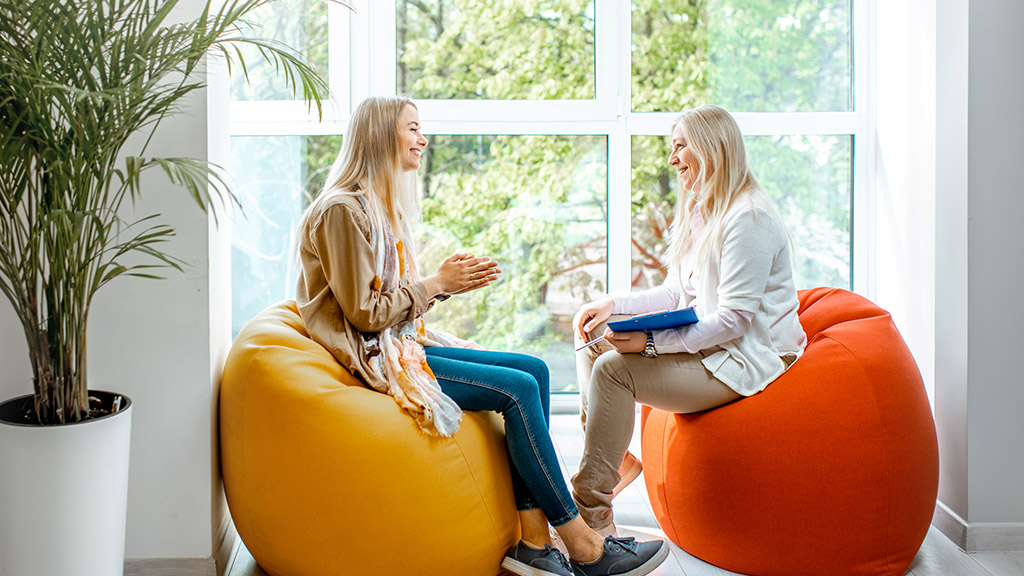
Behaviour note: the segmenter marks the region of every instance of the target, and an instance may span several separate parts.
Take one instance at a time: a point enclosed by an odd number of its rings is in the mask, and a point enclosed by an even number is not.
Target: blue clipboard
[[[621,332],[654,330],[677,327],[698,322],[696,311],[692,307],[679,310],[642,315],[625,320],[609,322],[608,327],[614,332]]]

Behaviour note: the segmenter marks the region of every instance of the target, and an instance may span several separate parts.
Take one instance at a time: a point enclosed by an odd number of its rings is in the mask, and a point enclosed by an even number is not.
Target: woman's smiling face
[[[701,182],[699,177],[701,168],[699,160],[686,140],[683,130],[682,123],[678,123],[672,131],[671,140],[671,152],[667,163],[675,168],[679,179],[685,189],[696,192],[700,190]]]
[[[417,107],[411,105],[407,105],[401,110],[398,121],[398,137],[402,171],[414,171],[420,167],[420,158],[428,142],[421,132]]]

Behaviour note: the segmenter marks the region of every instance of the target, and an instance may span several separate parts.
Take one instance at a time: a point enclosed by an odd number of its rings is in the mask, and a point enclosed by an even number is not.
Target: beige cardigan
[[[386,391],[389,385],[370,365],[360,338],[360,332],[378,332],[403,320],[411,321],[422,315],[433,306],[434,301],[428,299],[423,281],[406,285],[393,292],[378,292],[373,289],[375,274],[374,255],[370,244],[371,234],[370,217],[357,196],[350,194],[332,194],[318,199],[309,216],[310,222],[305,235],[299,239],[300,269],[296,296],[299,312],[311,337],[330,351],[341,364],[376,389]]]

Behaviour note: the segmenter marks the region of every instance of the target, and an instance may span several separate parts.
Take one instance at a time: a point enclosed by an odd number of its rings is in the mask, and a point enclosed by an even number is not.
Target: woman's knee
[[[534,402],[539,402],[541,397],[541,387],[536,378],[528,372],[523,371],[519,371],[515,374],[510,374],[507,378],[503,379],[502,388],[514,399],[517,404],[524,404]]]
[[[522,360],[521,369],[532,376],[541,394],[546,394],[549,390],[550,375],[547,364],[539,358],[532,356],[525,356]]]
[[[613,350],[601,354],[594,363],[591,380],[591,395],[598,393],[599,390],[606,389],[610,386],[617,386],[623,383],[622,375],[628,371],[626,358],[618,352]]]

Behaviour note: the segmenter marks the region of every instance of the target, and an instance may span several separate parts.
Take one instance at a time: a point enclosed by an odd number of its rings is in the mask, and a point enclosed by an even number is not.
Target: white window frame
[[[648,113],[631,111],[630,3],[619,0],[595,0],[596,68],[595,96],[593,100],[532,101],[468,100],[417,100],[426,134],[528,134],[605,135],[608,143],[608,225],[607,284],[609,292],[630,289],[631,251],[630,193],[631,181],[631,140],[633,136],[666,135],[677,113]],[[304,103],[291,101],[235,102],[231,104],[231,135],[319,135],[344,133],[351,107],[371,94],[393,94],[396,86],[396,11],[394,3],[381,0],[354,0],[356,14],[332,2],[329,13],[330,37],[340,39],[329,46],[331,101],[325,105],[322,121],[317,122]],[[745,136],[780,135],[848,135],[853,137],[851,230],[852,290],[872,298],[874,290],[872,264],[874,257],[872,217],[875,201],[870,175],[874,170],[873,115],[870,106],[873,90],[867,69],[871,52],[871,0],[852,0],[853,111],[845,112],[809,113],[734,113]],[[347,31],[345,35],[334,34],[335,29]]]

